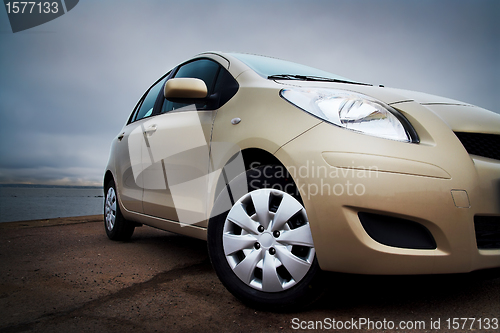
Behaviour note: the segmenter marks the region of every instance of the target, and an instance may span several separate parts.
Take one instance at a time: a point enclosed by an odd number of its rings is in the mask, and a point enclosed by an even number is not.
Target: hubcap
[[[260,189],[247,194],[238,200],[229,212],[224,225],[223,242],[224,253],[231,268],[241,281],[255,289],[267,292],[278,292],[288,289],[303,279],[309,270],[314,259],[315,252],[310,228],[304,207],[292,196],[282,191],[271,189]]]
[[[106,197],[105,204],[105,212],[106,228],[110,231],[112,231],[115,223],[116,217],[116,195],[115,191],[113,187],[109,187]]]

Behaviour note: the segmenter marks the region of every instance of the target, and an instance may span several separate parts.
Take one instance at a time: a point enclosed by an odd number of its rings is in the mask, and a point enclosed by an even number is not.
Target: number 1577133
[[[30,14],[34,13],[41,14],[58,13],[59,9],[59,5],[58,2],[8,2],[5,3],[8,14]]]

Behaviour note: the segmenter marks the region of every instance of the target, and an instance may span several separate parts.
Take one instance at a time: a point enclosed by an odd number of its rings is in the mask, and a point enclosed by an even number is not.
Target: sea
[[[102,187],[94,187],[64,186],[12,184],[0,184],[0,222],[8,222],[78,216],[103,214],[103,210],[104,196]]]

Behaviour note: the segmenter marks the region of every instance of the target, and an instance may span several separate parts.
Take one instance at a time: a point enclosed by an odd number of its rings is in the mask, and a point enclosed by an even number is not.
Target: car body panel
[[[205,220],[206,204],[207,199],[204,191],[195,191],[177,186],[177,184],[198,179],[201,183],[196,185],[202,188],[208,186],[203,177],[207,174],[209,159],[208,145],[210,138],[215,111],[197,111],[191,106],[151,118],[148,122],[150,126],[154,126],[158,129],[148,137],[151,155],[147,154],[142,155],[145,161],[144,170],[144,194],[143,198],[144,214],[175,221],[179,221],[178,214],[196,214],[204,216],[200,220]],[[172,191],[177,192],[172,196]]]
[[[130,147],[135,145],[130,142],[136,141],[137,131],[142,126],[144,121],[138,121],[123,128],[119,136],[114,139],[110,156],[112,156],[116,159],[113,164],[114,166],[114,170],[113,174],[116,178],[116,182],[121,185],[119,188],[119,199],[122,205],[126,210],[135,211],[139,213],[143,213],[142,199],[143,193],[142,178],[142,174],[141,174],[134,178],[133,168],[133,164],[137,164],[141,163],[140,158],[140,154],[134,157],[130,155]],[[118,138],[123,135],[122,139]],[[112,169],[110,166],[108,169]]]

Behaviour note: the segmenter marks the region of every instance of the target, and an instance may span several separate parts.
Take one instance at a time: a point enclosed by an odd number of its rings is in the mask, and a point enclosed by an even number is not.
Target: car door
[[[209,152],[209,148],[212,125],[219,102],[206,100],[199,104],[188,105],[181,103],[175,103],[164,99],[160,114],[150,119],[144,124],[148,148],[147,154],[143,154],[143,180],[144,184],[143,205],[145,214],[173,221],[178,221],[184,224],[196,224],[205,220],[206,216]],[[208,59],[196,59],[180,66],[173,77],[178,78],[197,78],[203,80],[207,87],[209,96],[214,94],[214,90],[221,66],[215,61]]]
[[[142,167],[142,154],[144,143],[143,135],[144,129],[144,125],[153,114],[153,110],[159,94],[166,80],[165,75],[149,88],[138,103],[126,125],[116,139],[113,147],[117,152],[112,156],[116,156],[115,164],[116,168],[117,187],[120,199],[125,209],[130,211],[143,213],[143,206],[142,202],[144,189]]]

